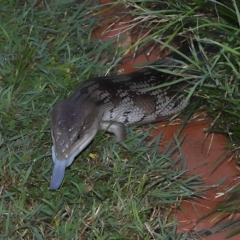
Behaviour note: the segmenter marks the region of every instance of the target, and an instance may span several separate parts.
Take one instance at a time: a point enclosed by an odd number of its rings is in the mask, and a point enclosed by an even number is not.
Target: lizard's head
[[[86,104],[80,104],[77,102],[67,99],[60,102],[55,105],[52,112],[50,121],[51,125],[51,133],[53,142],[52,151],[52,158],[55,165],[54,166],[50,187],[51,190],[57,190],[61,184],[64,177],[66,167],[72,164],[75,157],[90,143],[97,133],[98,131],[97,111],[92,105]]]

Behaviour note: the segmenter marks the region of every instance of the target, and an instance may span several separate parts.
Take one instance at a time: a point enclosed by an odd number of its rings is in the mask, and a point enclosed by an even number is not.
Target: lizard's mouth
[[[73,161],[75,157],[83,151],[90,143],[93,140],[97,133],[99,129],[98,119],[96,119],[92,124],[92,125],[89,129],[85,131],[81,138],[74,145],[70,154],[69,153],[69,157],[63,160],[59,159],[56,154],[56,150],[54,144],[52,147],[52,157],[54,164],[53,172],[52,173],[52,177],[50,185],[50,190],[57,190],[60,186],[63,180],[65,173],[65,169],[72,164]]]
[[[52,173],[52,177],[50,185],[50,190],[57,190],[60,186],[63,180],[65,173],[65,169],[72,164],[72,163],[74,159],[78,154],[78,151],[71,155],[68,159],[64,160],[59,160],[56,156],[55,149],[53,145],[52,148],[52,157],[54,164],[53,172]]]

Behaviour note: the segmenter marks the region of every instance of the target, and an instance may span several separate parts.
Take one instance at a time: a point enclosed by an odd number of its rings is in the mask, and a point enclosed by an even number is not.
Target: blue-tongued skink
[[[75,157],[85,149],[95,137],[99,130],[103,130],[114,134],[118,142],[123,141],[126,136],[125,126],[152,123],[166,119],[179,112],[188,105],[188,101],[186,99],[187,93],[182,90],[187,86],[182,82],[163,87],[157,88],[157,86],[172,82],[180,78],[178,73],[187,70],[183,73],[191,76],[191,72],[189,69],[190,63],[181,55],[183,54],[192,59],[192,55],[191,44],[181,47],[177,52],[173,52],[161,59],[156,61],[152,66],[145,67],[140,70],[126,75],[98,77],[87,80],[81,83],[73,94],[68,98],[59,102],[53,108],[50,121],[51,123],[51,133],[53,142],[52,151],[52,155],[54,166],[50,187],[51,191],[59,188],[63,180],[66,168],[71,165]],[[203,52],[199,50],[198,43],[194,43],[194,48],[197,52],[198,61],[204,62],[207,54],[216,52],[216,49],[211,45],[204,45]],[[173,71],[173,74],[166,71]]]

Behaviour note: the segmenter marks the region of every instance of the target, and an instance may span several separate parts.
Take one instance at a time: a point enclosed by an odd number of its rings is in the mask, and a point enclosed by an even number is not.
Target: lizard
[[[204,44],[201,51],[198,42],[194,42],[191,44],[186,44],[150,65],[132,73],[114,76],[95,77],[82,82],[79,85],[70,97],[60,101],[53,108],[50,119],[51,130],[51,134],[53,142],[52,151],[52,157],[54,164],[50,186],[50,190],[56,190],[61,186],[65,173],[66,168],[71,165],[75,157],[81,153],[91,142],[100,130],[114,134],[117,142],[125,141],[126,136],[126,127],[133,125],[139,125],[152,123],[165,120],[184,109],[188,104],[187,95],[184,89],[187,85],[182,83],[180,73],[183,72],[191,76],[191,66],[194,62],[188,62],[184,56],[193,59],[192,49],[195,49],[198,61],[205,63],[207,59],[206,55],[211,54],[216,52],[216,48],[211,44]],[[170,84],[177,79],[179,80],[179,84]]]

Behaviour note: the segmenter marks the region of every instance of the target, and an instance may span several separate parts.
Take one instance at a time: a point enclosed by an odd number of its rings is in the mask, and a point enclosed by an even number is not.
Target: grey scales
[[[113,76],[98,77],[86,80],[81,83],[70,97],[57,103],[53,108],[50,120],[52,140],[53,140],[52,153],[52,157],[54,165],[50,187],[51,190],[57,190],[62,183],[66,168],[71,165],[75,157],[81,153],[91,142],[100,130],[112,133],[118,142],[123,141],[126,137],[126,126],[146,124],[164,120],[179,112],[189,104],[186,99],[187,93],[183,90],[186,86],[186,81],[181,81],[177,84],[166,84],[169,86],[157,87],[174,81],[182,77],[180,73],[191,75],[191,62],[187,62],[183,55],[193,59],[192,49],[194,48],[197,53],[197,59],[202,62],[206,61],[206,54],[211,54],[217,51],[212,45],[203,45],[203,50],[199,51],[199,43],[185,45],[178,50],[157,61],[151,66],[145,67],[140,70],[129,74]]]

